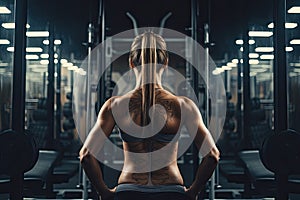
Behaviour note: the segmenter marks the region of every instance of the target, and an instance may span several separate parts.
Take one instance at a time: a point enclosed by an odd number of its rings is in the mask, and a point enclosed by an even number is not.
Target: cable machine
[[[105,30],[105,5],[104,0],[100,0],[99,4],[98,29],[93,28],[92,22],[89,24],[88,33],[88,64],[86,84],[87,84],[87,92],[86,107],[87,111],[86,124],[86,134],[90,131],[92,119],[91,106],[91,96],[93,92],[91,89],[91,83],[88,77],[93,73],[90,69],[91,60],[90,55],[93,45],[97,45],[91,40],[95,30],[98,31],[99,38],[97,44],[101,43],[106,39]],[[193,62],[199,64],[199,59],[196,48],[187,38],[179,42],[184,42],[186,46],[186,56],[187,60],[186,65],[186,80],[193,88],[199,100],[199,87],[199,73],[189,64],[188,59],[197,59]],[[112,78],[112,72],[111,67],[108,67],[100,81],[97,87],[97,110],[99,110],[104,101],[111,95],[108,89],[110,87]],[[98,52],[97,55],[97,66],[107,66],[111,62],[113,41],[108,37],[104,53]],[[191,0],[191,38],[196,41],[198,40],[197,23],[197,19],[199,15],[197,7],[198,7],[196,0]],[[204,28],[205,29],[205,33],[204,37],[206,46],[205,47],[205,73],[206,78],[205,82],[209,83],[209,26],[207,23]],[[209,102],[209,89],[207,83],[206,90],[206,97],[205,102],[206,106],[206,123],[208,126],[209,120],[210,107]],[[87,179],[84,173],[82,174],[83,188],[83,198],[88,199],[88,190]],[[215,198],[215,175],[213,175],[211,181],[209,193],[210,200]],[[134,30],[134,34],[138,36],[138,26],[134,16],[128,12],[126,14],[132,22]],[[172,15],[171,11],[162,18],[160,25],[161,28],[158,34],[163,34],[163,28],[167,19]],[[194,174],[196,172],[199,161],[198,154],[193,157],[194,169]],[[127,41],[126,39],[120,38],[117,42],[132,42],[132,39]],[[172,38],[165,38],[166,42],[174,40]]]
[[[25,133],[25,100],[26,68],[26,61],[25,57],[26,51],[26,36],[27,8],[27,0],[21,1],[15,0],[15,24],[14,47],[15,49],[13,61],[13,78],[12,101],[12,110],[11,129],[2,131],[0,134],[0,161],[1,165],[0,170],[0,174],[8,175],[10,179],[7,192],[10,194],[10,199],[15,200],[23,199],[23,188],[24,173],[30,170],[36,164],[38,157],[38,151],[35,147],[34,143],[34,139]]]

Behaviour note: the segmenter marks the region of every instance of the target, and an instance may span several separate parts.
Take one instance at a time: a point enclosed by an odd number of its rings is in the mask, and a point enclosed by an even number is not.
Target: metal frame
[[[60,48],[57,47],[56,51],[58,55],[58,59],[57,57],[58,63],[56,65],[57,76],[56,85],[56,135],[60,140],[61,134],[61,62],[60,64],[61,55]]]
[[[91,67],[91,52],[95,41],[93,40],[94,34],[95,29],[92,23],[90,21],[88,28],[88,52],[87,65],[88,63],[87,72],[86,85],[87,95],[86,106],[87,110],[86,125],[86,137],[90,130],[92,125],[92,120],[91,104],[92,106],[91,99],[92,92],[91,88],[91,84],[90,75],[92,74]],[[101,26],[101,34],[98,39],[99,43],[103,42],[105,39],[105,7],[104,0],[100,0],[99,3],[99,12],[98,21],[99,31]],[[85,173],[82,169],[80,164],[80,168],[79,170],[82,175],[82,187],[83,191],[82,194],[83,199],[88,199],[88,181],[87,177]],[[100,97],[97,101],[98,105],[102,105],[104,102],[105,89],[105,85],[104,80],[101,80],[100,87],[97,92],[97,96]],[[99,62],[98,66],[105,66],[105,54],[98,55],[101,52],[97,52],[97,57],[97,62]],[[101,167],[102,171],[103,167]],[[81,185],[81,183],[78,184]]]
[[[15,41],[14,46],[15,50],[14,54],[13,73],[13,80],[12,103],[12,129],[19,133],[19,134],[23,134],[24,130],[25,120],[25,97],[26,75],[26,61],[25,57],[26,51],[26,34],[27,12],[27,0],[15,0],[15,36],[14,34]],[[23,172],[18,172],[11,176],[11,184],[13,189],[10,194],[10,198],[13,200],[23,199],[23,179],[24,175]]]
[[[129,17],[133,24],[135,36],[137,36],[139,34],[137,28],[137,23],[135,19],[131,13],[130,12],[126,12],[126,15]]]
[[[286,45],[285,36],[286,6],[286,0],[274,0],[274,35],[273,39],[274,45],[274,87],[274,124],[275,132],[278,133],[288,128],[288,80],[287,76],[288,76],[286,60],[286,56],[285,45]]]
[[[15,37],[15,41],[14,46],[15,50],[14,54],[13,73],[13,83],[12,106],[12,127],[15,131],[20,132],[24,132],[25,116],[25,96],[26,74],[26,62],[25,58],[26,50],[25,52],[26,46],[26,33],[27,11],[27,0],[15,0]]]
[[[209,69],[209,24],[207,23],[205,24],[204,25],[204,35],[205,53],[205,67],[206,75],[205,73],[206,78],[205,83],[206,81],[206,101],[205,99],[206,107],[206,115],[205,119],[207,128],[209,125],[210,108],[209,93],[209,78],[210,74]],[[210,200],[214,200],[215,198],[215,180],[216,182],[215,176],[215,172],[217,171],[214,171],[211,177],[210,181],[209,194],[209,198]]]
[[[160,26],[159,35],[161,35],[162,37],[163,33],[163,28],[165,25],[166,20],[173,14],[170,12],[166,15],[165,15],[161,21]]]
[[[250,122],[251,116],[250,118],[251,107],[250,86],[250,75],[249,54],[249,45],[248,40],[249,42],[248,29],[248,15],[246,9],[246,4],[245,7],[245,16],[246,20],[244,24],[243,35],[243,80],[242,78],[243,84],[243,133],[242,140],[244,147],[248,147],[250,144],[249,145],[250,127]]]
[[[48,120],[47,121],[48,125],[47,127],[48,133],[47,138],[48,144],[51,144],[54,138],[54,90],[54,74],[55,70],[54,57],[54,30],[54,23],[52,19],[50,19],[49,28],[49,57],[48,72],[48,76],[47,95],[47,116]],[[52,4],[50,7],[52,8]]]
[[[286,43],[285,29],[286,13],[286,0],[274,0],[274,35],[273,39],[274,43],[274,73],[273,71],[274,79],[274,125],[275,133],[279,134],[282,131],[288,129],[288,79],[288,73],[285,47]],[[281,200],[288,199],[288,188],[287,190],[286,180],[282,179],[281,174],[276,174],[277,192],[276,199]],[[287,175],[285,178],[287,179]]]
[[[237,116],[237,133],[243,133],[242,132],[243,127],[242,122],[242,106],[241,108],[242,102],[242,76],[241,78],[242,68],[243,64],[240,62],[238,62],[237,69],[237,103],[236,108]],[[239,50],[239,60],[242,59],[242,54]],[[242,138],[242,135],[240,134],[239,135],[239,140],[243,139]]]

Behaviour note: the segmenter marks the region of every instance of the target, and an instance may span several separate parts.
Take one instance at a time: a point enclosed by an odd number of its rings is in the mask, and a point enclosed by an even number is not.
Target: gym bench
[[[49,150],[39,150],[39,155],[37,163],[36,163],[32,169],[25,173],[24,174],[24,179],[23,183],[24,189],[24,196],[40,195],[42,194],[48,196],[46,197],[50,197],[53,190],[53,185],[51,175],[52,177],[54,167],[59,157],[59,153],[55,151]],[[12,189],[10,186],[10,180],[9,176],[2,175],[0,178],[0,193],[8,193]]]

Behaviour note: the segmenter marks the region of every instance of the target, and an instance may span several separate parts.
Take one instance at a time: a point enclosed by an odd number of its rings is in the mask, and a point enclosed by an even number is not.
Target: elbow
[[[210,158],[213,159],[216,164],[219,162],[220,157],[220,153],[217,147],[213,147],[210,152],[209,155]]]
[[[83,165],[88,162],[91,158],[91,155],[87,148],[83,147],[80,151],[79,153],[79,157],[81,165]]]

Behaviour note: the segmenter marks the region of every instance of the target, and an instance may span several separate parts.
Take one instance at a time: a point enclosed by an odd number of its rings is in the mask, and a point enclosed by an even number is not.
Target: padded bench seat
[[[49,150],[40,150],[38,160],[34,167],[30,170],[28,172],[24,173],[24,180],[23,184],[25,190],[30,192],[30,194],[44,189],[44,188],[49,181],[49,178],[51,175],[56,162],[59,156],[59,153],[55,151]],[[5,193],[10,192],[10,177],[8,176],[1,176],[0,179],[0,192]]]
[[[246,150],[248,151],[243,151],[239,152],[239,158],[244,166],[248,174],[253,181],[257,181],[261,178],[268,179],[273,179],[274,177],[274,173],[265,168],[263,164],[260,159],[258,150]]]
[[[241,162],[245,169],[245,173],[248,175],[253,187],[253,189],[261,194],[269,195],[273,195],[272,196],[276,194],[276,186],[275,177],[274,173],[265,168],[265,167],[261,161],[258,150],[246,150],[248,151],[243,151],[239,152],[239,158]],[[290,176],[289,178],[288,185],[289,191],[292,193],[299,193],[300,185],[300,176]]]

